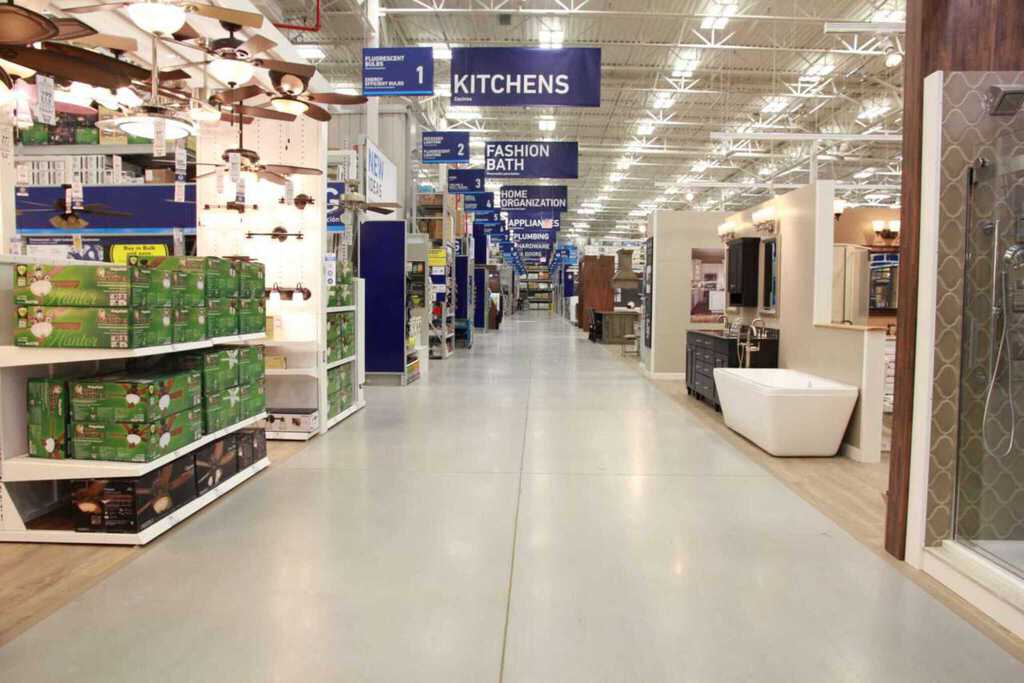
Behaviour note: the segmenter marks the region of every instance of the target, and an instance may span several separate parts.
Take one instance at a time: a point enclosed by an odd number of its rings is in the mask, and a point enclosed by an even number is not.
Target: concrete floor
[[[164,537],[135,560],[0,650],[0,679],[4,681],[469,681],[563,682],[750,681],[1024,681],[1024,666],[882,559],[860,544],[634,372],[557,319],[536,313],[478,338],[476,349],[433,364],[426,379],[406,388],[370,388],[366,409]]]

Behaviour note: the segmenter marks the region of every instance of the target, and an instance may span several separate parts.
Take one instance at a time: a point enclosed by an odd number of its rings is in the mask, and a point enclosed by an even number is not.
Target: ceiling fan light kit
[[[255,72],[255,66],[250,62],[233,57],[220,57],[209,62],[207,67],[211,76],[224,83],[234,86],[245,83],[251,80]]]
[[[144,31],[155,34],[169,36],[181,29],[185,22],[186,14],[184,7],[174,4],[159,2],[137,2],[128,5],[126,10],[133,23]]]
[[[310,106],[301,100],[292,97],[280,96],[272,99],[270,103],[273,108],[277,111],[298,116],[306,113]]]
[[[182,113],[164,106],[154,105],[144,105],[117,116],[101,119],[96,123],[96,127],[102,131],[113,133],[124,133],[134,136],[153,140],[156,136],[156,120],[163,120],[165,125],[164,136],[166,140],[178,140],[195,134],[195,128],[192,122]]]

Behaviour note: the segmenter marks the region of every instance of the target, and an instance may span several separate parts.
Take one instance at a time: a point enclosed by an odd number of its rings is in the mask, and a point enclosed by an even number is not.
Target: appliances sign
[[[485,169],[488,176],[502,178],[578,178],[578,142],[485,142]]]
[[[363,95],[368,96],[395,95],[433,95],[433,65],[432,48],[363,48]]]
[[[567,186],[520,186],[504,185],[500,191],[500,204],[502,209],[509,210],[540,210],[567,211]]]
[[[547,212],[543,211],[525,212],[510,211],[506,213],[508,226],[512,229],[528,230],[542,230],[551,231],[552,235],[560,230],[560,215],[556,212]]]
[[[451,79],[451,105],[456,106],[528,106],[532,105],[594,107],[600,107],[601,52],[599,48],[574,48],[552,49],[514,47],[510,48],[483,47],[469,48],[452,48]]]

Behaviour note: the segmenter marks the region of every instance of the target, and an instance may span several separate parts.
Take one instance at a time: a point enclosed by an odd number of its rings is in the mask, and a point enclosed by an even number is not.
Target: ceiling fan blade
[[[257,177],[279,185],[284,185],[287,183],[287,179],[275,173],[265,170],[257,172]]]
[[[126,7],[130,3],[126,2],[112,2],[110,3],[104,3],[80,6],[68,8],[60,8],[61,12],[73,14],[98,12]]]
[[[0,45],[24,45],[34,42],[51,39],[57,35],[59,31],[55,23],[49,18],[32,9],[18,6],[6,1],[0,8]]]
[[[322,170],[314,168],[277,164],[264,164],[263,169],[283,176],[292,175],[302,175],[317,176],[322,175]]]
[[[366,204],[366,210],[380,214],[387,214],[392,213],[394,209],[390,209],[385,207],[381,205],[372,204]]]
[[[126,77],[117,71],[60,54],[54,51],[18,46],[0,46],[0,58],[56,78],[62,81],[81,81],[97,86],[113,89],[130,84],[132,78]]]
[[[313,103],[307,102],[307,107],[305,114],[311,118],[318,121],[325,122],[331,120],[331,114],[326,110]]]
[[[238,122],[238,115],[236,114],[226,112],[222,112],[221,117],[221,121],[231,123],[229,124],[234,124]],[[249,116],[243,116],[242,119],[243,125],[248,125],[253,122],[253,118]]]
[[[188,80],[192,76],[186,71],[179,68],[175,68],[167,71],[163,71],[158,74],[158,79],[160,82],[169,81]]]
[[[297,76],[304,79],[310,79],[316,72],[316,68],[311,65],[286,62],[277,60],[265,59],[260,58],[253,61],[255,65],[270,70]]]
[[[223,103],[237,103],[264,93],[263,89],[257,85],[252,84],[228,90],[221,91],[213,95],[215,99]]]
[[[336,93],[305,93],[301,99],[306,99],[323,104],[346,105],[355,105],[367,103],[368,98],[364,96],[348,95]]]
[[[97,33],[96,34],[70,40],[74,44],[89,47],[97,47],[124,52],[137,52],[139,48],[138,43],[134,38]]]
[[[86,63],[124,76],[133,80],[148,80],[151,74],[150,70],[87,49],[59,43],[47,42],[42,44],[45,50],[79,62]],[[78,79],[88,81],[88,79]]]
[[[244,115],[249,115],[254,117],[285,121],[294,121],[296,117],[293,115],[271,109],[267,109],[235,104],[234,109]]]
[[[202,4],[189,3],[187,6],[188,10],[198,15],[234,24],[245,27],[260,28],[263,23],[263,14],[234,10]]]
[[[131,217],[133,214],[129,212],[106,209],[91,209],[86,206],[82,211],[84,213],[88,213],[99,216],[122,217]]]
[[[237,49],[242,50],[253,56],[271,49],[277,46],[277,43],[261,35],[256,35],[243,42]]]
[[[14,87],[13,81],[9,75],[0,67],[0,83],[3,83],[9,90]]]
[[[60,40],[69,41],[89,37],[97,34],[98,32],[80,20],[68,17],[70,18],[51,18],[51,21],[58,27],[58,33],[53,40]]]
[[[200,37],[200,35],[187,21],[178,31],[172,34],[172,38],[177,41],[184,41],[193,40]]]

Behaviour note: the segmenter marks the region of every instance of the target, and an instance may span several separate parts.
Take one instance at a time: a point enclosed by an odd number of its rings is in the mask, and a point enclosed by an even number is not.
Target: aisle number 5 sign
[[[413,47],[409,48],[363,48],[363,92],[364,96],[432,95],[434,78],[432,48],[426,47]]]

